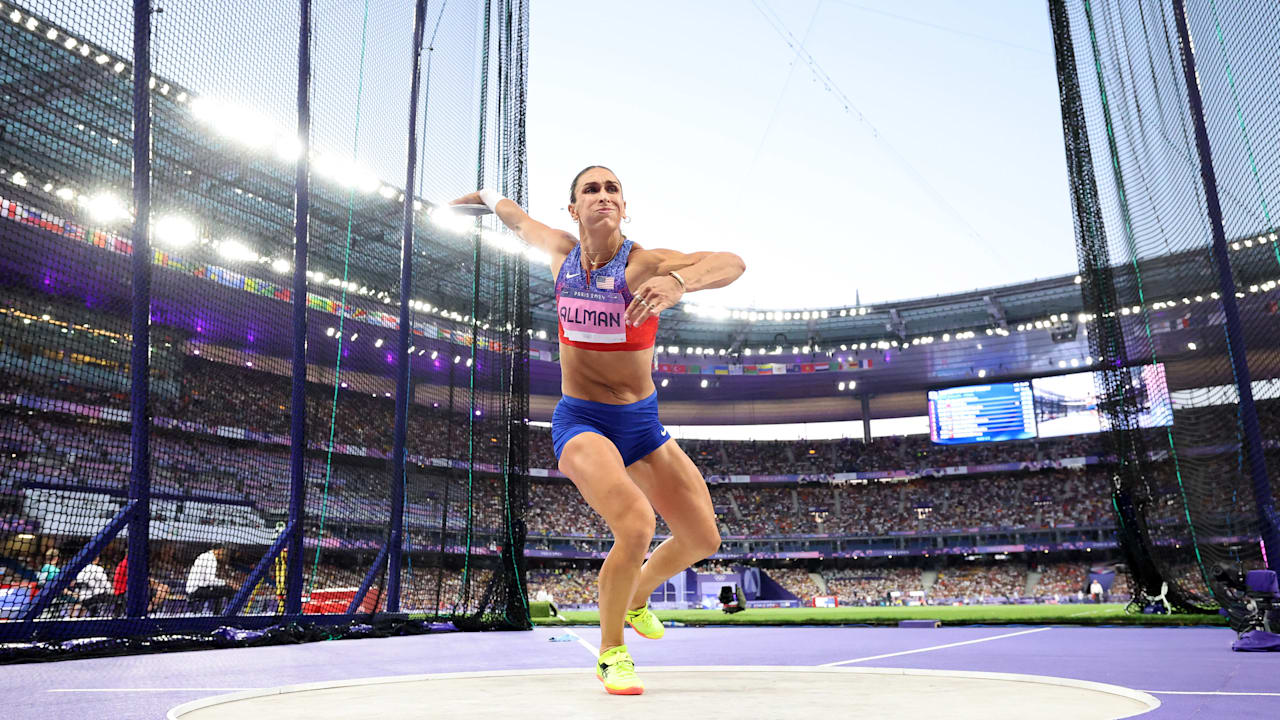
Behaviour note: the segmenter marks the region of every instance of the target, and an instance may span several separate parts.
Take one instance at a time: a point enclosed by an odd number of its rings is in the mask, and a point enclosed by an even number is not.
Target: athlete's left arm
[[[641,264],[642,277],[646,278],[634,292],[634,298],[627,311],[627,322],[638,326],[649,318],[676,304],[684,293],[727,286],[741,276],[745,270],[745,264],[740,256],[729,252],[709,252],[685,253],[666,249],[640,250],[640,257],[634,259]],[[669,273],[676,271],[684,282],[683,288],[678,280]]]

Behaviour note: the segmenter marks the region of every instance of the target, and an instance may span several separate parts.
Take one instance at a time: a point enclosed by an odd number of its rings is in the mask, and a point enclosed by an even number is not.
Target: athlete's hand
[[[656,316],[664,310],[674,306],[685,293],[676,279],[667,275],[652,278],[644,283],[635,291],[633,299],[626,312],[626,322],[631,325],[640,326],[652,316]]]
[[[456,199],[448,203],[451,205],[457,205],[464,204],[477,205],[484,204],[480,196],[479,192],[473,192]]]

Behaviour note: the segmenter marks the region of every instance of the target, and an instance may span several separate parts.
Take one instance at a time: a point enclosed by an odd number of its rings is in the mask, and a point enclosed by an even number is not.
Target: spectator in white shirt
[[[78,573],[75,581],[79,602],[89,615],[101,615],[114,600],[111,583],[105,569],[100,563],[101,557],[97,557]]]
[[[226,563],[227,547],[222,544],[218,544],[196,558],[189,572],[186,585],[188,602],[210,601],[212,614],[221,614],[223,605],[234,593],[234,588],[225,580],[219,577],[219,569]]]

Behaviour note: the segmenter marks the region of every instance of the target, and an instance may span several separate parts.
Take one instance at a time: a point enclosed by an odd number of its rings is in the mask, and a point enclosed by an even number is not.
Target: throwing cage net
[[[77,637],[142,638],[148,648],[175,634],[206,640],[220,626],[249,631],[281,626],[354,626],[384,619],[418,627],[441,621],[466,629],[529,628],[523,561],[528,456],[528,258],[514,238],[441,205],[481,185],[523,202],[526,196],[523,119],[529,10],[523,0],[229,3],[190,0],[0,2],[0,284],[0,636],[58,652]]]
[[[1226,5],[1206,0],[1083,2],[1050,2],[1082,287],[1093,355],[1100,358],[1099,389],[1113,465],[1113,501],[1138,604],[1163,602],[1183,610],[1217,609],[1213,578],[1220,563],[1251,569],[1280,563],[1274,488],[1267,467],[1277,468],[1276,440],[1280,427],[1280,320],[1278,316],[1280,176],[1280,57],[1274,49],[1280,34],[1280,10],[1272,3]],[[1134,378],[1162,369],[1167,375],[1174,408],[1172,419],[1155,417]]]

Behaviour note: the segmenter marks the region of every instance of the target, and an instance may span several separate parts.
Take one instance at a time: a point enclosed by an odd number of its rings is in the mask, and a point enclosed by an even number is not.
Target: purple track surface
[[[1142,718],[1280,718],[1280,654],[1231,653],[1232,632],[1221,628],[1107,628],[1053,627],[1046,629],[1023,627],[954,627],[935,629],[843,627],[711,627],[707,628],[669,628],[664,640],[646,641],[627,631],[627,641],[641,673],[646,665],[816,665],[897,653],[907,653],[852,663],[861,666],[968,670],[1046,675],[1098,681],[1152,692],[1164,705]],[[594,646],[599,640],[597,628],[538,628],[531,632],[449,633],[399,638],[337,641],[298,645],[131,656],[0,667],[0,705],[8,718],[158,720],[179,703],[235,690],[338,679],[493,669],[580,667],[592,673],[592,654],[579,642],[549,642],[550,637],[572,631]],[[911,653],[905,652],[1005,635],[993,640]]]

